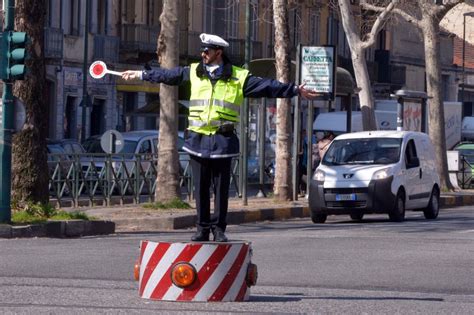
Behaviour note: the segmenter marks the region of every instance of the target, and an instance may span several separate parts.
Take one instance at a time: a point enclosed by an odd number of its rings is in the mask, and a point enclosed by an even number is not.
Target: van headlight
[[[318,181],[319,181],[323,182],[325,179],[325,173],[321,170],[316,170],[315,174],[314,172],[313,180]]]
[[[384,179],[390,176],[389,170],[391,169],[390,168],[386,168],[379,170],[373,173],[372,180],[379,180]]]

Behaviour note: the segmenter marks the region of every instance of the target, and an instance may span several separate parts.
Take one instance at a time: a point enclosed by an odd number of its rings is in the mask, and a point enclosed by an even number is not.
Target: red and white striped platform
[[[141,243],[137,274],[139,282],[139,294],[141,298],[169,301],[245,301],[249,299],[250,293],[250,286],[255,284],[257,275],[256,266],[251,263],[251,243],[247,242],[237,241],[223,243],[209,242],[199,242],[179,243],[143,241]],[[194,269],[196,277],[189,286],[181,287],[175,284],[171,275],[173,267],[182,262],[192,265],[190,269]]]

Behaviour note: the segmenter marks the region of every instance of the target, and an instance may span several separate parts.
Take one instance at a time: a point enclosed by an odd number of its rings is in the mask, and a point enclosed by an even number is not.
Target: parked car
[[[86,151],[84,147],[77,140],[73,139],[63,139],[61,140],[57,140],[56,143],[57,143],[63,148],[65,152],[71,156],[78,154],[84,154]]]
[[[124,143],[123,149],[117,154],[111,156],[112,162],[112,166],[117,175],[122,178],[128,178],[133,177],[136,170],[137,161],[135,160],[139,155],[141,159],[141,167],[144,172],[153,173],[150,170],[157,161],[157,149],[159,132],[155,130],[141,130],[141,131],[122,132]],[[88,178],[95,177],[104,177],[103,169],[105,164],[105,153],[102,149],[100,142],[102,137],[98,135],[85,140],[84,147],[88,153],[96,154],[90,156],[89,161],[83,164],[82,168]],[[180,174],[183,175],[190,157],[181,150],[184,144],[184,137],[183,133],[179,133],[177,140],[177,146],[180,153]]]
[[[49,187],[50,193],[54,193],[52,194],[58,196],[68,195],[70,191],[70,187],[67,184],[67,179],[66,181],[67,174],[71,172],[71,167],[73,164],[72,158],[70,156],[65,150],[60,141],[47,140],[47,159],[50,182],[49,183]]]
[[[324,223],[328,215],[341,214],[349,214],[353,220],[361,220],[366,213],[387,213],[392,221],[403,221],[405,216],[405,210],[422,210],[426,219],[434,219],[438,216],[439,208],[440,189],[439,176],[437,171],[433,146],[427,134],[419,132],[401,131],[368,131],[340,135],[334,139],[320,164],[316,170],[310,182],[309,203],[313,223]]]
[[[462,162],[462,172],[458,173],[458,181],[463,188],[467,188],[471,187],[474,183],[473,179],[474,171],[474,143],[470,142],[462,142],[455,146],[453,150],[459,151],[459,157]]]

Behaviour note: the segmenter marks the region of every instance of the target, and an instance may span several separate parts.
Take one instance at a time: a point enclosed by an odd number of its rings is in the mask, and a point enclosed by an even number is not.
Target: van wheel
[[[363,218],[364,214],[359,212],[355,213],[351,213],[350,216],[352,220],[357,221],[361,221]]]
[[[312,222],[315,223],[325,223],[325,222],[327,218],[327,214],[315,214],[311,216]]]
[[[397,194],[395,204],[393,208],[389,213],[389,217],[391,221],[397,222],[401,222],[404,221],[405,217],[405,211],[404,196],[403,192],[399,191]]]
[[[430,200],[427,207],[423,210],[425,218],[428,219],[436,219],[439,213],[439,196],[440,194],[438,188],[434,187],[431,194]]]

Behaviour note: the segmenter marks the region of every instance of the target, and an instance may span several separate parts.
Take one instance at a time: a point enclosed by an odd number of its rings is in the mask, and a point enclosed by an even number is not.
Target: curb
[[[308,206],[297,206],[295,207],[260,209],[253,210],[229,211],[227,217],[228,224],[236,225],[246,223],[264,221],[276,221],[294,218],[299,218],[310,217],[310,210]],[[114,220],[118,231],[143,231],[166,230],[171,230],[191,228],[195,227],[195,223],[197,219],[196,215],[184,215],[171,218],[152,218],[128,219],[120,219]],[[474,205],[474,195],[442,195],[440,198],[440,208],[456,207],[468,205]]]
[[[246,223],[262,221],[283,220],[294,218],[310,217],[309,207],[305,207],[297,206],[298,207],[273,208],[253,210],[229,211],[227,215],[227,223],[229,224],[236,225]],[[196,215],[184,215],[171,218],[152,218],[128,219],[120,219],[114,220],[117,231],[151,231],[159,229],[170,230],[193,228],[197,219]]]
[[[440,197],[440,208],[451,207],[457,207],[461,206],[474,205],[474,195],[445,195]]]
[[[115,223],[111,221],[104,221],[96,220],[92,221],[76,220],[70,220],[68,221],[51,221],[41,224],[35,224],[23,226],[14,226],[6,224],[0,224],[0,238],[21,238],[44,237],[60,238],[75,237],[112,234],[115,233]]]

